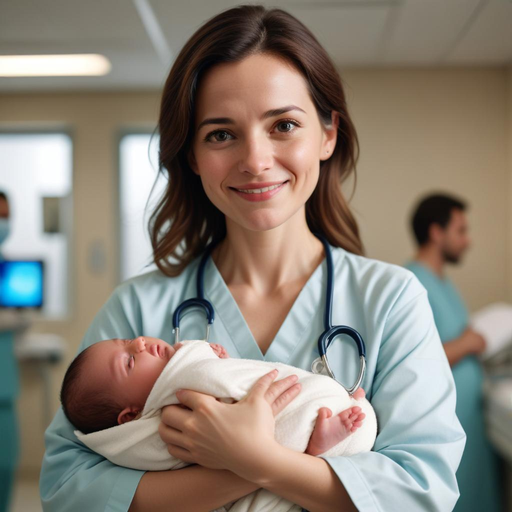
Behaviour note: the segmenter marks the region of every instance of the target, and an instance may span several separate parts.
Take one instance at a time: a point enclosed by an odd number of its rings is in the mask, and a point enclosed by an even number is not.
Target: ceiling
[[[103,77],[0,78],[0,91],[158,89],[162,87],[173,60],[190,35],[204,22],[219,12],[244,2],[221,0],[0,0],[0,54],[34,54],[99,53],[108,57],[113,65],[111,73]],[[512,66],[512,0],[275,0],[247,3],[260,3],[285,9],[305,23],[314,33],[340,68],[354,67],[495,66]]]

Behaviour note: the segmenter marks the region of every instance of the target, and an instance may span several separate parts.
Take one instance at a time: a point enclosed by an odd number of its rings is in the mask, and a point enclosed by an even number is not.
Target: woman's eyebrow
[[[272,117],[278,116],[290,111],[296,110],[301,112],[306,113],[304,110],[297,106],[293,105],[289,105],[287,106],[270,110],[264,113],[262,117],[262,120]],[[219,118],[208,118],[202,121],[198,126],[197,130],[198,130],[205,125],[212,124],[234,124],[234,120],[230,118],[224,117]]]

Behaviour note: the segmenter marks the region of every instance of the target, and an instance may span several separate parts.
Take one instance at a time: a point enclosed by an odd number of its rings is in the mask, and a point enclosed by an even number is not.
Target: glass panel
[[[45,317],[60,318],[68,314],[69,277],[68,236],[71,232],[72,209],[71,204],[72,180],[72,141],[67,134],[0,134],[0,190],[6,193],[9,201],[10,217],[10,234],[0,248],[0,254],[7,260],[42,260],[44,265],[44,297],[42,313]]]
[[[150,215],[156,205],[164,190],[166,182],[165,178],[158,175],[158,136],[151,138],[151,134],[132,134],[122,137],[120,144],[120,256],[121,281],[139,274],[147,272],[156,268],[152,261],[152,251],[147,227]],[[155,188],[151,191],[155,183]]]

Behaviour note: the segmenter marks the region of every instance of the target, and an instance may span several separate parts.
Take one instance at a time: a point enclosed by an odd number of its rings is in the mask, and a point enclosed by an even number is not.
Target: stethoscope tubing
[[[334,286],[334,272],[332,254],[328,243],[324,236],[318,233],[313,233],[324,245],[327,267],[327,281],[324,317],[324,332],[318,337],[318,347],[319,357],[312,363],[312,371],[317,374],[325,373],[342,385],[351,396],[360,386],[364,377],[366,366],[366,351],[364,342],[360,334],[354,329],[346,325],[332,326],[332,310]],[[337,380],[328,362],[327,351],[334,339],[340,335],[347,335],[353,340],[357,347],[360,361],[359,372],[355,382],[351,387],[347,388]],[[202,308],[206,314],[207,322],[205,341],[208,341],[215,315],[213,306],[204,296],[204,270],[212,251],[218,242],[212,242],[206,248],[199,263],[196,281],[196,297],[183,301],[175,310],[173,316],[173,331],[175,335],[174,344],[180,341],[180,319],[184,311],[189,307]]]

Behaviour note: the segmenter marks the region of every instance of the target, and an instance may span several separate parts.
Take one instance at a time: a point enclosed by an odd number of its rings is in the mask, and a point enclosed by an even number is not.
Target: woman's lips
[[[236,194],[250,202],[254,202],[265,201],[271,198],[280,192],[288,182],[287,180],[280,185],[275,188],[266,191],[261,193],[250,193],[242,192],[235,188],[230,187]]]

